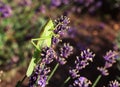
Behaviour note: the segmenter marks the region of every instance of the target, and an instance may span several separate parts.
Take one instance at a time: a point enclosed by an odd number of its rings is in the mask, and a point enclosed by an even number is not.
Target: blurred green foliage
[[[27,59],[32,53],[32,49],[33,47],[30,42],[29,42],[31,38],[39,36],[40,30],[43,24],[44,25],[46,21],[46,19],[41,13],[41,16],[35,12],[37,7],[39,6],[38,2],[36,5],[36,2],[38,0],[35,0],[35,2],[30,5],[26,5],[26,4],[21,6],[21,4],[16,0],[9,0],[11,1],[5,0],[4,3],[10,5],[12,9],[12,16],[7,18],[4,18],[0,17],[0,66],[9,64],[10,63],[14,63],[19,64],[26,60],[29,60]]]

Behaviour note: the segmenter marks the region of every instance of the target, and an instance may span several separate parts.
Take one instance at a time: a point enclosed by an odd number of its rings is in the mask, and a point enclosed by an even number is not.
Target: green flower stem
[[[15,87],[21,87],[22,83],[23,83],[27,76],[25,75],[21,81],[18,81]]]
[[[71,79],[70,75],[64,82],[61,86],[61,87],[65,87],[63,86]]]
[[[101,79],[102,75],[99,75],[93,84],[92,87],[95,87],[99,81]]]
[[[50,80],[57,69],[59,65],[58,62],[49,76],[47,80],[47,85],[49,83],[49,79]]]

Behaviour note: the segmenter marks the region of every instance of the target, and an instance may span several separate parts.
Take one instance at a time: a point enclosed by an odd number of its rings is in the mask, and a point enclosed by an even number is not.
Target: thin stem
[[[61,87],[65,87],[63,86],[71,79],[70,75],[64,82],[61,86]]]
[[[99,81],[101,79],[102,75],[99,75],[93,84],[92,87],[95,87]]]
[[[25,75],[22,80],[17,82],[16,87],[21,87],[22,83],[23,83],[27,76]]]
[[[49,83],[49,79],[50,80],[57,69],[59,65],[58,62],[56,65],[49,76],[47,80],[47,85]]]

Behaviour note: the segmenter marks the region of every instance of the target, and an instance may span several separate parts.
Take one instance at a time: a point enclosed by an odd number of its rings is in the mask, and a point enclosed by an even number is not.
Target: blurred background
[[[75,54],[70,57],[72,58],[68,59],[68,63],[64,68],[60,68],[63,66],[60,66],[56,73],[51,80],[49,85],[47,86],[50,87],[58,87],[65,79],[67,75],[68,77],[68,67],[75,59],[75,55],[81,54],[80,53],[80,51],[87,48],[90,48],[96,55],[94,62],[94,63],[87,67],[87,69],[82,71],[81,74],[88,77],[91,81],[94,81],[95,79],[99,74],[99,73],[96,68],[97,66],[101,66],[104,64],[103,55],[105,55],[106,51],[113,50],[120,51],[120,0],[0,0],[0,87],[14,87],[18,80],[21,80],[24,76],[26,72],[29,62],[33,54],[34,48],[34,46],[29,41],[33,38],[39,37],[40,33],[40,31],[50,17],[53,21],[54,20],[59,17],[59,16],[64,15],[70,18],[70,27],[69,31],[65,35],[63,39],[63,42],[68,42],[73,46],[75,50]],[[98,87],[102,87],[102,85],[106,85],[107,84],[109,80],[113,80],[116,79],[120,82],[120,58],[118,58],[117,63],[111,68],[110,69],[110,75],[106,77],[103,77]],[[28,83],[28,79],[26,79],[22,87],[27,87]],[[68,84],[72,82],[72,81],[68,83]]]

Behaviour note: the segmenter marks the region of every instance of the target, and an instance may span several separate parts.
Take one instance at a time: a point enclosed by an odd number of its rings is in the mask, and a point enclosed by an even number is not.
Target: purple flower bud
[[[73,47],[68,44],[70,43],[64,43],[63,47],[60,48],[60,56],[64,58],[69,58],[67,57],[73,53]]]
[[[92,82],[85,77],[80,77],[74,81],[73,85],[77,87],[89,87],[89,86],[91,83]]]
[[[95,53],[94,55],[91,51],[90,53],[90,49],[86,49],[88,50],[83,50],[81,53],[81,57],[77,56],[76,59],[77,57],[76,61],[75,59],[76,69],[80,70],[84,68],[88,65],[89,65],[89,61],[92,62],[95,55]]]
[[[119,53],[117,53],[114,51],[109,50],[111,51],[107,52],[105,56],[102,57],[104,58],[106,62],[108,62],[112,64],[116,62],[116,58],[118,54]]]
[[[38,85],[41,87],[45,87],[46,85],[47,77],[43,75],[42,77],[41,75],[38,81]]]
[[[66,62],[65,58],[57,57],[57,59],[56,59],[58,63],[62,65],[66,64],[67,60]]]
[[[42,49],[41,56],[42,58],[42,62],[46,64],[50,64],[53,60],[53,59],[57,57],[56,53],[53,48],[46,47]]]
[[[68,20],[70,19],[65,16],[62,16],[56,20],[55,21],[56,26],[54,32],[54,33],[59,35],[62,36],[63,36],[65,31],[69,29],[69,26],[68,25],[70,21]]]
[[[120,83],[116,80],[112,81],[110,81],[108,85],[108,87],[120,87]]]
[[[61,23],[66,25],[70,23],[70,19],[69,18],[65,16],[61,16],[61,17],[55,20],[56,25]]]
[[[70,1],[68,0],[62,0],[62,3],[66,5],[69,4]]]
[[[0,2],[0,13],[2,17],[6,18],[11,16],[12,14],[12,10],[10,6],[3,4],[5,3]]]
[[[81,53],[81,58],[84,60],[91,61],[92,62],[95,55],[95,53],[94,55],[91,51],[90,53],[90,49],[86,49],[88,50],[83,50]]]
[[[98,1],[95,5],[97,8],[101,7],[102,3],[102,1]]]
[[[102,75],[106,76],[110,74],[109,73],[108,70],[104,67],[97,67],[97,71],[98,69],[100,71]]]
[[[50,73],[50,68],[46,67],[45,65],[41,63],[42,64],[38,65],[30,78],[29,83],[29,87],[34,87],[34,84],[36,84],[40,86],[41,87],[45,87],[47,83],[46,83],[48,75],[49,71]]]
[[[41,5],[39,9],[41,13],[45,14],[46,12],[46,6],[45,5]]]
[[[62,2],[61,0],[51,0],[51,5],[54,6],[58,7],[59,6],[63,3]]]
[[[80,75],[81,74],[77,74],[80,72],[76,69],[71,69],[73,70],[69,70],[69,72],[71,76],[73,79],[79,77]]]
[[[116,61],[116,57],[117,59],[118,53],[114,51],[112,51],[111,50],[107,52],[105,56],[103,56],[103,57],[105,61],[105,63],[104,67],[97,67],[97,68],[101,73],[101,74],[106,76],[110,74],[109,73],[107,69],[111,67],[112,67],[112,66]]]
[[[61,41],[58,37],[53,36],[52,39],[52,44],[53,46],[57,44]]]

